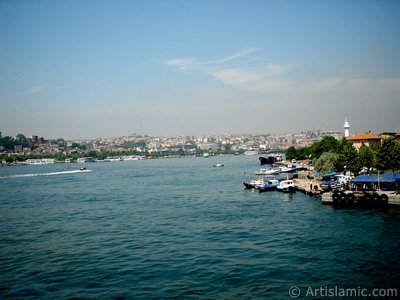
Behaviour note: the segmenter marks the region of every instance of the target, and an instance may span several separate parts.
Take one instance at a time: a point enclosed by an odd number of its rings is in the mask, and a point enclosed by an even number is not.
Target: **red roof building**
[[[352,142],[354,147],[358,150],[359,150],[362,144],[365,144],[367,146],[380,146],[382,138],[378,136],[368,133],[360,133],[362,134],[357,134],[350,137],[347,139],[350,140]]]

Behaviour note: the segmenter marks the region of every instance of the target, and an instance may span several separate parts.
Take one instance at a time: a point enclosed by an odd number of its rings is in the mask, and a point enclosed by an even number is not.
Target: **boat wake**
[[[87,169],[85,170],[74,170],[55,172],[42,173],[24,174],[16,174],[0,177],[0,179],[18,178],[23,177],[28,177],[47,176],[62,175],[66,174],[83,173],[87,172],[91,172],[92,171]]]

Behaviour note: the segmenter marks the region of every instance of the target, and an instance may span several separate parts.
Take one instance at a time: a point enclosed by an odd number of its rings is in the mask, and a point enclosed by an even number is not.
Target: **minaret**
[[[343,129],[344,127],[344,137],[347,138],[350,136],[350,131],[349,133],[350,126],[349,124],[347,115],[346,115],[344,120],[344,124]]]

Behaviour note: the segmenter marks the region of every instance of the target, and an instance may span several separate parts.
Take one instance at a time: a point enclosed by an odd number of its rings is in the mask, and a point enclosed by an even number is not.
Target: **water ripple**
[[[130,164],[94,164],[91,173],[78,175],[17,177],[0,180],[0,298],[33,299],[75,299],[123,298],[146,299],[174,298],[195,299],[286,299],[289,286],[315,286],[334,285],[372,287],[397,287],[400,280],[399,270],[400,264],[400,210],[396,208],[382,209],[337,209],[322,205],[318,200],[299,193],[291,197],[278,193],[254,193],[242,189],[243,171],[249,173],[259,166],[248,157],[221,157],[221,161],[226,167],[216,170],[210,167],[211,159],[188,159],[141,161]],[[0,177],[11,176],[6,172],[32,173],[32,168],[2,168]],[[58,165],[37,168],[44,173],[61,172]]]

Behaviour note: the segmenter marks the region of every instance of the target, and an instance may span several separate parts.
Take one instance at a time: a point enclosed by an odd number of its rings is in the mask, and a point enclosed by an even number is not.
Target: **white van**
[[[350,176],[339,174],[337,175],[335,175],[336,180],[339,185],[344,185],[348,184],[352,177]]]

